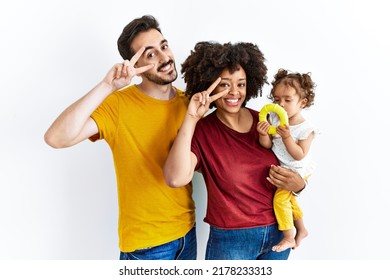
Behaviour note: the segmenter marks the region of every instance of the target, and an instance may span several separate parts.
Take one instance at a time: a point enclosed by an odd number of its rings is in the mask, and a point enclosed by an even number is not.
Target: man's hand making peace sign
[[[130,60],[126,60],[122,63],[115,64],[109,71],[104,79],[105,83],[112,87],[113,92],[114,91],[129,85],[132,81],[133,77],[137,75],[147,71],[155,66],[152,64],[146,65],[138,68],[134,67],[138,60],[142,55],[145,50],[145,47],[141,47],[137,52]]]

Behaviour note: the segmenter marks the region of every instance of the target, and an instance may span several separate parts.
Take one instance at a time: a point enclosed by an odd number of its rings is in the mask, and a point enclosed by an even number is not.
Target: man
[[[176,80],[177,74],[174,58],[167,41],[162,34],[157,21],[151,16],[143,16],[132,21],[124,29],[118,40],[118,49],[125,62],[113,66],[102,81],[89,92],[62,112],[45,134],[45,142],[55,148],[62,148],[74,145],[86,139],[93,141],[104,139],[110,147],[113,154],[118,186],[119,220],[118,230],[119,234],[120,259],[196,259],[195,207],[192,198],[192,187],[190,183],[183,188],[174,189],[167,186],[163,174],[163,167],[171,145],[177,134],[187,109],[188,101],[183,92],[173,86],[172,82]],[[141,84],[129,86],[134,75],[140,76],[142,80]]]

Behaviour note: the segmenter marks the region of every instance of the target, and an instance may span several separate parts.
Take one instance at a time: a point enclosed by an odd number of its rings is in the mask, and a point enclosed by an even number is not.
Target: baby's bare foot
[[[289,248],[294,248],[296,245],[296,243],[294,239],[290,240],[290,239],[283,238],[278,244],[272,247],[272,250],[277,252],[281,252]]]

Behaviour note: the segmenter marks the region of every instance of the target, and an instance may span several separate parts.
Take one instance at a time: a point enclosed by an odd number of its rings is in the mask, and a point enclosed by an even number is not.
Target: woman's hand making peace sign
[[[229,90],[227,89],[217,93],[210,96],[210,95],[218,85],[221,80],[220,76],[218,79],[213,82],[213,83],[207,90],[194,94],[191,99],[190,103],[188,107],[187,114],[194,118],[198,120],[202,118],[207,112],[209,109],[211,103],[218,99],[227,94]]]

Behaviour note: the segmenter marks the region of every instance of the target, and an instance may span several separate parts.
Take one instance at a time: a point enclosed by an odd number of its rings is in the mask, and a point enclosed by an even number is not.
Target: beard
[[[148,72],[143,73],[144,78],[145,78],[149,81],[155,83],[159,85],[164,85],[169,84],[176,80],[178,75],[176,69],[175,63],[171,60],[170,61],[158,67],[157,71],[159,72],[160,69],[169,64],[172,64],[174,69],[169,72],[169,73],[163,75],[167,75],[169,77],[162,77],[157,74],[147,73]]]

